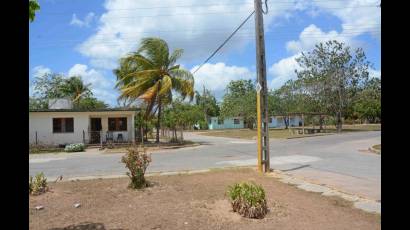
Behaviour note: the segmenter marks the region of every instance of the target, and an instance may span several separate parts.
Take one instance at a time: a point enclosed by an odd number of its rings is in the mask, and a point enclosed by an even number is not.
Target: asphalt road
[[[381,200],[381,156],[365,151],[371,146],[381,143],[381,132],[376,130],[371,132],[356,132],[314,137],[278,140],[270,140],[271,168],[283,170],[290,174],[338,189],[345,192],[376,200]],[[185,133],[185,139],[200,142],[201,146],[155,152],[152,156],[153,161],[147,172],[159,172],[189,170],[196,170],[234,166],[256,165],[256,142],[249,140],[203,136],[193,133]],[[120,161],[122,154],[110,154],[95,152],[85,152],[87,153],[55,154],[42,154],[30,155],[29,174],[33,175],[38,172],[44,172],[49,179],[56,178],[61,174],[66,179],[75,177],[90,176],[104,176],[125,174],[126,169]]]

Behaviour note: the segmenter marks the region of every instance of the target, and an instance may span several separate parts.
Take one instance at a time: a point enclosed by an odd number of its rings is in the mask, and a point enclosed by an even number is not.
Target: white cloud
[[[353,40],[350,36],[346,36],[342,33],[338,33],[337,31],[333,30],[328,32],[324,32],[314,24],[311,24],[302,31],[299,36],[299,40],[295,41],[295,40],[290,41],[286,43],[286,49],[293,53],[297,53],[308,50],[313,49],[316,44],[320,42],[325,42],[329,40],[336,40],[340,42],[343,42],[352,46],[356,45],[357,42]]]
[[[90,62],[93,66],[110,69],[116,66],[119,57],[135,49],[141,38],[151,36],[158,36],[166,40],[172,49],[177,47],[186,50],[182,60],[203,59],[225,39],[253,9],[253,3],[247,0],[237,1],[233,4],[206,4],[201,0],[188,0],[182,4],[176,4],[173,0],[153,1],[113,0],[107,0],[104,5],[106,11],[99,19],[99,26],[96,33],[78,46],[78,51],[85,56],[91,58]],[[270,5],[269,12],[264,18],[266,28],[272,23],[275,18],[282,17],[296,10],[293,4],[278,4],[273,1]],[[223,51],[241,50],[239,49],[253,40],[249,36],[249,31],[253,31],[253,17],[246,24],[241,32],[246,34],[234,37]],[[184,5],[184,7],[177,7],[177,5]],[[168,8],[163,6],[173,6]]]
[[[114,104],[118,96],[118,92],[114,89],[115,83],[114,79],[109,79],[100,72],[102,71],[98,71],[92,68],[88,68],[88,66],[83,64],[76,64],[70,68],[68,72],[68,76],[80,76],[86,84],[91,84],[91,88],[93,93],[95,97],[102,100],[107,103]]]
[[[369,33],[380,40],[381,18],[381,8],[376,6],[381,2],[378,0],[348,0],[344,1],[315,1],[312,3],[320,9],[320,10],[334,15],[338,17],[342,22],[343,33],[348,34],[356,34]]]
[[[251,72],[248,68],[244,67],[234,66],[228,66],[224,63],[220,63],[212,64],[208,63],[203,65],[201,69],[196,72],[194,76],[195,80],[195,89],[201,92],[204,86],[208,89],[212,91],[217,99],[220,100],[224,94],[225,89],[227,85],[231,80],[250,79],[255,80],[255,74]],[[191,71],[195,70],[199,66],[194,66]]]
[[[281,87],[285,82],[291,79],[295,79],[296,75],[295,70],[300,70],[301,67],[300,67],[296,61],[296,58],[300,56],[300,54],[297,54],[290,57],[282,59],[276,63],[273,64],[268,70],[268,74],[272,76],[272,80],[269,86],[268,87],[272,89],[276,89]]]
[[[52,72],[50,68],[45,67],[41,65],[37,66],[32,69],[32,75],[34,78],[41,77],[44,75]]]
[[[72,19],[70,23],[70,25],[72,25],[80,27],[89,27],[91,23],[95,16],[96,15],[92,12],[89,12],[84,18],[84,20],[81,20],[77,18],[76,14],[73,14]]]

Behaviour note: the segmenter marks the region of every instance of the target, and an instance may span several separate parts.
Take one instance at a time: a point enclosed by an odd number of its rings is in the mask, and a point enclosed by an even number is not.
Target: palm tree
[[[38,2],[36,1],[38,0],[29,0],[29,18],[30,22],[34,22],[33,21],[35,17],[35,12],[39,10],[40,8],[40,6]]]
[[[177,60],[183,53],[183,49],[176,49],[170,54],[168,46],[166,42],[159,38],[143,38],[137,51],[129,54],[125,57],[120,59],[120,67],[114,71],[118,81],[116,86],[121,92],[120,98],[143,99],[147,104],[147,108],[146,117],[157,113],[156,136],[156,142],[159,143],[159,133],[161,117],[161,109],[164,104],[169,104],[172,100],[172,92],[178,92],[184,100],[188,96],[191,102],[194,96],[194,79],[192,74],[188,71],[175,64]]]
[[[66,80],[64,85],[62,86],[62,90],[64,94],[70,96],[73,102],[79,105],[81,97],[82,98],[87,97],[92,95],[92,93],[90,87],[91,84],[86,84],[85,85],[80,76],[73,76]]]

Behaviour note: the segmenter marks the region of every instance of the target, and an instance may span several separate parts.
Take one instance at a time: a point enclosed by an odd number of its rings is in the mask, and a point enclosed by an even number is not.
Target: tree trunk
[[[323,123],[324,119],[322,115],[320,115],[319,120],[320,130],[324,129],[323,128]]]
[[[156,143],[160,144],[159,133],[160,128],[161,114],[161,98],[159,94],[161,87],[161,82],[159,82],[158,87],[157,93],[158,107],[158,112],[156,128],[157,129],[156,138]]]
[[[336,119],[336,123],[337,133],[341,133],[342,129],[342,124],[341,113],[339,112],[338,111]]]
[[[160,128],[161,112],[161,101],[159,98],[158,103],[158,112],[157,119],[156,130],[157,128],[156,137],[156,143],[159,143],[160,140],[159,139],[160,135],[159,131],[160,133]]]
[[[288,129],[289,125],[289,117],[287,116],[284,117],[285,129]]]

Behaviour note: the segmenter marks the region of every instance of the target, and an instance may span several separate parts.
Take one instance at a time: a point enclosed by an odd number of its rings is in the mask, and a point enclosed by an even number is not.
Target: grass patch
[[[144,143],[144,147],[146,151],[150,151],[164,149],[175,149],[179,148],[188,147],[199,145],[199,143],[187,140],[181,143],[160,143],[160,147],[158,149],[158,144],[153,142]],[[123,146],[115,146],[115,144],[113,148],[106,148],[105,153],[122,153],[127,152],[127,148],[128,149],[134,146],[133,145]],[[143,146],[137,145],[141,148]]]
[[[371,147],[377,150],[381,151],[381,144],[376,145],[373,146]]]
[[[53,153],[62,153],[64,152],[64,148],[57,148],[53,147],[55,148],[49,147],[45,148],[37,147],[30,147],[29,150],[29,154],[36,154]]]
[[[223,130],[208,130],[200,132],[198,134],[207,136],[222,137],[234,138],[245,139],[257,139],[257,129],[252,130],[248,129],[225,129]],[[381,131],[381,124],[368,124],[366,125],[343,125],[342,129],[343,128],[342,132],[348,132],[369,131]],[[288,129],[275,129],[269,129],[269,138],[278,139],[283,139],[295,137],[304,137],[299,134],[293,133]],[[326,126],[326,133],[335,133],[336,131],[335,126]],[[305,136],[323,135],[323,133],[319,133],[317,134],[305,134]],[[313,128],[310,126],[305,126],[305,128]]]

